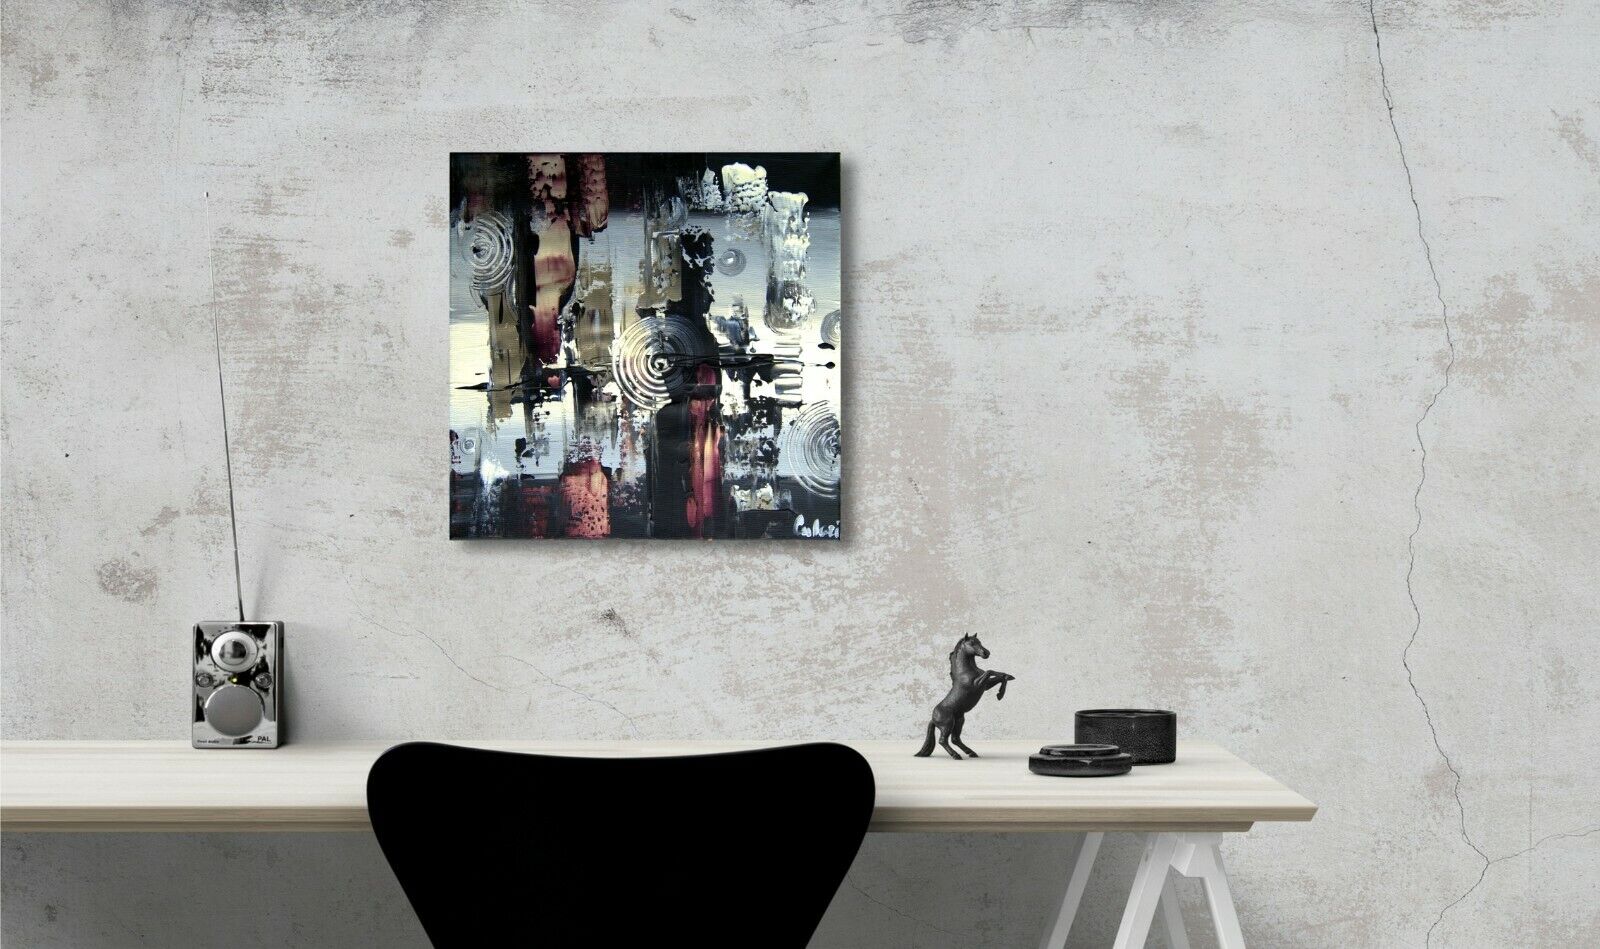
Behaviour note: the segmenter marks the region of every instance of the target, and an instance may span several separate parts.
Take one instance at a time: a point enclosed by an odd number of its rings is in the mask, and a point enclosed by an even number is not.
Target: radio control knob
[[[256,662],[259,652],[256,640],[246,632],[239,630],[232,630],[217,637],[211,647],[211,659],[218,667],[228,672],[242,672],[252,667]]]
[[[229,737],[239,737],[249,734],[263,720],[263,705],[259,696],[253,689],[236,685],[225,685],[212,693],[205,702],[204,711],[206,722],[220,734]]]

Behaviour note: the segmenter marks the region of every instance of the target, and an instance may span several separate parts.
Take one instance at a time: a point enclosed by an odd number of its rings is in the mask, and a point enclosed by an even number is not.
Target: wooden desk
[[[848,741],[872,764],[877,787],[873,832],[1081,832],[1085,834],[1059,912],[1043,939],[1046,947],[1063,945],[1104,832],[1129,830],[1147,835],[1146,851],[1116,946],[1140,947],[1159,901],[1175,947],[1186,945],[1166,869],[1204,879],[1224,946],[1243,946],[1216,843],[1221,832],[1246,832],[1255,821],[1307,821],[1315,814],[1316,806],[1213,743],[1181,742],[1176,764],[1136,768],[1127,776],[1087,779],[1040,777],[1027,772],[1026,758],[1046,741],[983,743],[978,760],[912,757],[916,742]],[[288,743],[276,750],[195,750],[185,742],[151,741],[0,742],[0,831],[316,831],[368,829],[364,783],[372,761],[393,742]],[[782,742],[552,742],[467,740],[460,744],[542,754],[621,756],[710,753],[766,746]]]

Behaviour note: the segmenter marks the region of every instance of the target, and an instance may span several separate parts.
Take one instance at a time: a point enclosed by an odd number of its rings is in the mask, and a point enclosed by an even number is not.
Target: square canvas
[[[839,159],[835,153],[458,153],[451,156],[450,277],[450,537],[458,538],[838,539],[841,529],[841,238]]]

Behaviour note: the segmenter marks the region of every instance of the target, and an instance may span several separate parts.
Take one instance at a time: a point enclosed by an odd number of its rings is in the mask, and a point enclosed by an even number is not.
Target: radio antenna
[[[242,587],[233,480],[231,466],[231,452],[228,425],[222,355],[220,344],[220,328],[214,301],[211,310],[213,325],[216,361],[223,434],[230,520],[235,578],[236,597],[239,623],[245,622],[245,614],[242,601]]]

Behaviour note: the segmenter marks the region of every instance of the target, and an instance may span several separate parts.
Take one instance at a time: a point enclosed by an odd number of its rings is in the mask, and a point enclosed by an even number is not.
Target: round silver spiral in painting
[[[841,311],[836,309],[825,316],[822,322],[820,331],[821,341],[831,346],[835,349],[839,349],[841,342],[840,332],[841,318]]]
[[[686,318],[674,315],[642,318],[627,328],[613,347],[612,366],[615,379],[622,395],[635,405],[653,410],[666,406],[674,396],[685,394],[694,388],[699,365],[715,359],[715,341],[702,329]]]
[[[725,276],[734,276],[742,273],[746,266],[747,259],[745,254],[736,248],[729,247],[716,256],[716,271]]]
[[[780,437],[778,465],[779,474],[786,474],[807,490],[822,498],[838,497],[841,469],[840,423],[833,406],[825,400],[806,405],[794,419],[786,422]]]
[[[485,211],[477,214],[468,226],[466,240],[461,251],[472,268],[472,284],[481,294],[502,288],[509,280],[513,269],[514,253],[513,230],[510,219],[498,211]]]

